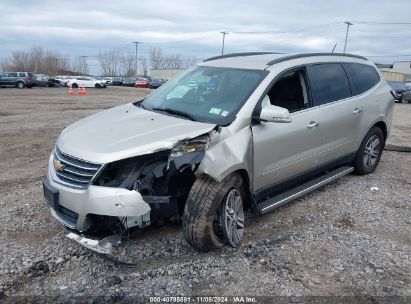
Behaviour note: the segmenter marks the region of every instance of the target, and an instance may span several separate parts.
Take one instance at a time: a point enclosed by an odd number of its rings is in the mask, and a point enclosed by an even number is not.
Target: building
[[[381,71],[386,79],[386,80],[399,81],[407,82],[411,82],[411,61],[396,61],[398,62],[394,62],[392,66],[383,65],[379,65],[379,67]]]

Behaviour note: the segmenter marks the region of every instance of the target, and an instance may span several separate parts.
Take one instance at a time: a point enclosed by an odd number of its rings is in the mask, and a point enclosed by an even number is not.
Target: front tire
[[[239,246],[242,239],[244,228],[244,215],[243,204],[244,198],[242,177],[238,175],[231,175],[227,177],[221,182],[217,182],[208,176],[204,175],[197,178],[192,187],[188,196],[183,217],[183,230],[185,238],[190,245],[199,250],[206,251],[222,247],[226,243],[233,247]]]
[[[372,174],[370,173],[374,172],[380,160],[385,143],[383,132],[380,128],[375,126],[369,131],[363,140],[357,152],[356,158],[353,163],[354,169],[354,173],[361,175]]]

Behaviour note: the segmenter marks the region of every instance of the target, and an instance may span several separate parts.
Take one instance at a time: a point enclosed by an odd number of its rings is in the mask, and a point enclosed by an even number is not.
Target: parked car
[[[21,89],[26,87],[30,89],[33,85],[33,73],[29,72],[1,72],[0,75],[0,86],[3,87],[16,87]]]
[[[149,83],[149,87],[152,89],[156,89],[160,87],[164,82],[164,80],[159,78],[153,78]]]
[[[121,77],[113,77],[111,85],[114,86],[122,86],[123,84],[123,78]]]
[[[123,80],[122,86],[128,86],[133,87],[135,83],[136,79],[137,78],[129,77],[125,77]]]
[[[395,96],[395,102],[401,103],[403,101],[404,97],[404,93],[408,90],[404,82],[400,81],[393,81],[389,80],[388,83],[391,87],[393,89]]]
[[[49,78],[47,75],[43,74],[35,74],[32,81],[33,86],[46,86],[47,82],[48,82]]]
[[[107,229],[115,234],[119,229],[144,228],[161,219],[179,217],[182,221],[183,233],[189,244],[204,252],[225,245],[239,246],[246,230],[244,218],[246,208],[261,215],[352,172],[361,175],[371,174],[378,166],[391,125],[394,101],[387,83],[374,64],[357,55],[326,53],[292,55],[263,53],[240,53],[211,58],[197,64],[141,100],[100,112],[69,126],[61,133],[49,158],[47,179],[43,183],[45,197],[56,220],[79,233]],[[106,241],[88,241],[84,235],[75,239],[95,250],[107,253]]]
[[[67,86],[68,81],[74,77],[71,76],[55,76],[54,79],[59,81],[60,82],[62,86]]]
[[[106,83],[107,87],[108,85],[112,85],[113,77],[105,77],[101,79]]]
[[[91,77],[80,76],[76,76],[71,79],[70,78],[66,84],[66,86],[70,86],[70,85],[75,88],[79,86],[84,86],[90,88],[106,88],[107,86],[104,80],[98,80]]]
[[[46,83],[46,87],[63,87],[66,85],[62,84],[61,80],[57,79],[53,77],[52,77],[48,79]]]
[[[411,103],[411,89],[407,89],[402,95],[403,98],[402,99],[403,103],[405,100],[407,103]]]
[[[134,87],[139,88],[149,88],[149,83],[147,79],[140,77],[138,78],[136,78],[134,83]]]
[[[409,87],[408,88],[404,82],[396,81],[387,81],[393,90],[393,91],[395,95],[395,102],[400,103],[401,103],[404,101],[410,102],[411,100],[411,90]]]

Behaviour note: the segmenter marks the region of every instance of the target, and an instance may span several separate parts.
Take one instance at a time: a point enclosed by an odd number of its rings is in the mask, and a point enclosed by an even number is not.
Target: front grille
[[[101,164],[96,164],[79,159],[68,155],[63,153],[56,147],[54,153],[54,161],[59,161],[63,166],[62,170],[59,171],[55,170],[54,171],[58,179],[57,181],[67,186],[83,189],[87,188],[88,186],[102,166]]]

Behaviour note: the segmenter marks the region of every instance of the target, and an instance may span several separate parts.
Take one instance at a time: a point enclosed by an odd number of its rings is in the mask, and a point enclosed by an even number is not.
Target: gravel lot
[[[120,301],[132,297],[136,301],[148,301],[148,296],[296,296],[295,301],[306,299],[297,296],[318,296],[325,301],[344,296],[348,302],[359,301],[363,303],[396,302],[411,303],[411,293],[411,154],[385,151],[379,166],[374,174],[363,177],[349,175],[261,218],[248,217],[244,243],[239,249],[225,248],[211,253],[201,253],[194,250],[185,242],[178,223],[148,228],[136,236],[138,264],[135,268],[121,267],[81,247],[65,237],[67,231],[56,223],[50,215],[42,196],[41,179],[45,176],[48,157],[58,135],[65,126],[83,117],[104,109],[138,99],[150,91],[145,89],[111,88],[89,91],[87,96],[68,96],[66,89],[0,89],[0,206],[1,210],[0,255],[0,298],[7,296],[30,296],[25,300],[32,301],[34,296],[47,301],[64,301],[74,297],[97,298],[103,302]],[[389,143],[411,146],[411,104],[396,104],[393,127]],[[258,297],[257,301],[270,300]]]

